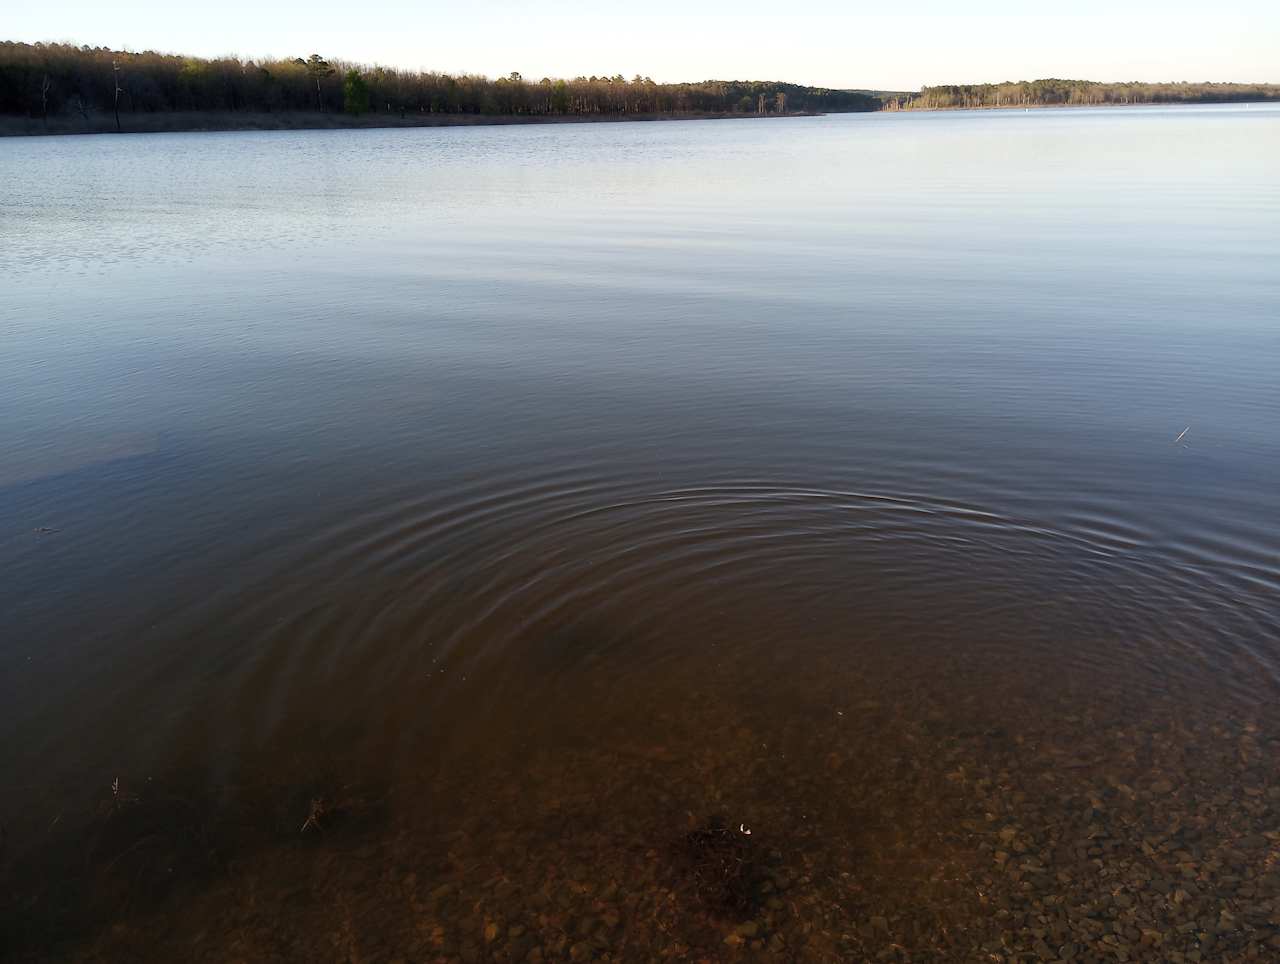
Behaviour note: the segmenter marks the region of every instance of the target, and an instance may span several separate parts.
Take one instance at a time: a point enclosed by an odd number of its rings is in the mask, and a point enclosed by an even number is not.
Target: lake
[[[1280,895],[1280,105],[934,113],[487,128],[20,138],[0,141],[0,774],[0,943],[26,959],[783,960],[1222,959],[1277,953]]]

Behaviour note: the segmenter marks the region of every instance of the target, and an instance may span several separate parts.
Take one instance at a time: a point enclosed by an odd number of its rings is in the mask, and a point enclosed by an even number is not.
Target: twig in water
[[[117,775],[113,780],[111,786],[112,797],[102,803],[99,809],[105,813],[115,813],[121,810],[126,805],[138,802],[138,796],[125,790],[121,785],[120,779]]]
[[[310,812],[302,826],[300,831],[305,832],[311,829],[323,830],[322,820],[329,812],[329,807],[326,800],[322,798],[312,798],[310,806]]]
[[[1190,426],[1187,426],[1174,440],[1175,444],[1181,441],[1189,431]]]

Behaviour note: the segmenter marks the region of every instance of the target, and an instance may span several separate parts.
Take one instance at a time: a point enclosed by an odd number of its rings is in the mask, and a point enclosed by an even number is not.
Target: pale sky
[[[198,55],[297,56],[317,52],[329,58],[495,76],[516,70],[528,77],[641,73],[660,81],[716,79],[784,80],[821,86],[913,90],[923,85],[1058,77],[1103,80],[1280,82],[1280,3],[1275,0],[1226,0],[1222,2],[1077,0],[1046,14],[1046,5],[1006,0],[983,0],[967,5],[930,0],[901,4],[902,14],[890,14],[893,4],[835,0],[783,3],[754,0],[653,0],[625,5],[581,0],[447,0],[235,0],[189,4],[173,0],[0,0],[6,9],[0,24],[0,39],[71,42],[136,50],[149,49]]]

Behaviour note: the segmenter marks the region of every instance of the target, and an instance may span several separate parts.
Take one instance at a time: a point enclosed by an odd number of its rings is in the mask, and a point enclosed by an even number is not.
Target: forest
[[[1018,107],[1068,105],[1106,105],[1216,103],[1280,100],[1280,85],[1270,84],[1204,83],[1106,83],[1078,80],[1042,79],[994,84],[935,86],[924,87],[916,94],[886,97],[886,109],[940,109]]]
[[[290,59],[197,58],[165,53],[116,51],[106,47],[0,42],[0,117],[15,119],[12,132],[163,129],[167,117],[219,117],[219,126],[239,126],[238,118],[255,118],[257,126],[333,126],[349,124],[487,122],[485,118],[514,120],[595,119],[814,113],[887,110],[986,108],[1062,105],[1162,104],[1280,100],[1280,85],[1220,83],[1111,83],[1052,79],[972,85],[929,86],[906,93],[819,88],[779,82],[717,81],[660,84],[647,77],[602,76],[528,79],[515,72],[499,78],[361,65],[315,55]]]
[[[702,114],[764,114],[878,110],[881,100],[866,93],[771,82],[736,81],[660,84],[646,77],[601,76],[530,80],[515,72],[501,78],[412,71],[354,64],[317,56],[276,60],[206,59],[154,52],[137,53],[71,45],[0,42],[0,114],[49,122],[51,118],[107,121],[126,130],[133,115],[173,112],[306,112],[355,115],[495,115],[533,118],[558,115],[643,116]]]

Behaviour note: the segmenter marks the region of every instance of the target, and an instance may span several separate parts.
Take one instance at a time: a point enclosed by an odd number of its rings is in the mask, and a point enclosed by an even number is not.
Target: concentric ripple
[[[313,712],[317,701],[367,722],[384,712],[387,726],[405,727],[440,701],[460,699],[477,711],[488,701],[540,700],[529,685],[607,659],[621,686],[632,671],[726,652],[739,664],[774,665],[779,656],[842,652],[852,662],[888,647],[912,659],[946,651],[983,670],[1131,678],[1135,689],[1193,688],[1209,667],[1250,698],[1265,698],[1275,684],[1280,575],[1262,546],[1185,538],[1170,540],[1158,528],[1087,505],[1068,505],[1055,516],[1032,518],[987,504],[763,478],[672,479],[567,466],[557,470],[517,469],[427,490],[409,485],[320,531],[277,530],[266,534],[244,565],[275,592],[247,592],[240,582],[206,598],[197,612],[174,613],[187,632],[238,641],[220,652],[233,715],[257,734]]]

